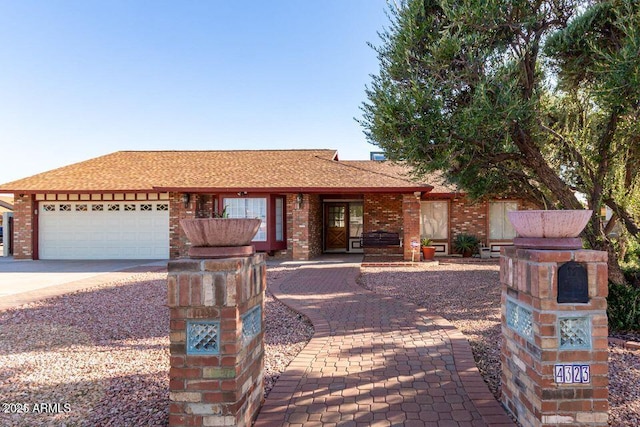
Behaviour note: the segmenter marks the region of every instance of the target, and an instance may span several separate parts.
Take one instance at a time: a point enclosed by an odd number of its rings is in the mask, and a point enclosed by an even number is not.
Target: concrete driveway
[[[97,284],[115,280],[132,274],[136,272],[161,270],[166,267],[167,260],[107,260],[77,261],[55,260],[15,260],[11,257],[0,257],[0,310],[73,291],[90,287]]]

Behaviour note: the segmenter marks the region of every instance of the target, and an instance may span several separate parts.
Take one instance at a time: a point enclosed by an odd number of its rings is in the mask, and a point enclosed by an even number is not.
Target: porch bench
[[[362,248],[371,247],[378,247],[397,246],[401,246],[401,241],[399,233],[390,232],[382,231],[376,231],[372,232],[362,233],[360,241]]]

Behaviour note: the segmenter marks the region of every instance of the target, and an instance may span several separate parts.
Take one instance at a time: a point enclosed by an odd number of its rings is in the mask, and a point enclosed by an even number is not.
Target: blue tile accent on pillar
[[[568,350],[585,349],[589,350],[592,348],[591,337],[591,332],[590,317],[565,317],[558,319],[559,343],[560,350]]]
[[[220,321],[210,321],[192,320],[187,322],[186,337],[187,345],[186,352],[190,355],[216,355],[220,353],[219,344]]]
[[[244,345],[248,344],[251,340],[261,332],[262,320],[261,306],[257,305],[252,309],[245,313],[242,317],[242,338]]]
[[[533,324],[532,311],[513,301],[508,299],[506,305],[506,320],[507,326],[528,340],[533,340]]]

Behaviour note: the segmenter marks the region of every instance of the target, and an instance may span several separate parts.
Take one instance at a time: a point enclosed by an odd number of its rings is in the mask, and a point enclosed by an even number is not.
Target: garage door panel
[[[91,203],[54,203],[49,202],[41,204],[39,212],[39,254],[41,259],[165,259],[169,257],[169,215],[167,203]],[[140,205],[146,205],[144,211]]]

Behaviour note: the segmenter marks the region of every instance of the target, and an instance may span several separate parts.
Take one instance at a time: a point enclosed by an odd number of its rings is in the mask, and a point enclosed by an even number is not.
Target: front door
[[[326,226],[325,235],[325,251],[347,251],[347,228],[348,220],[347,216],[348,212],[348,203],[327,203],[325,206],[325,222]]]

